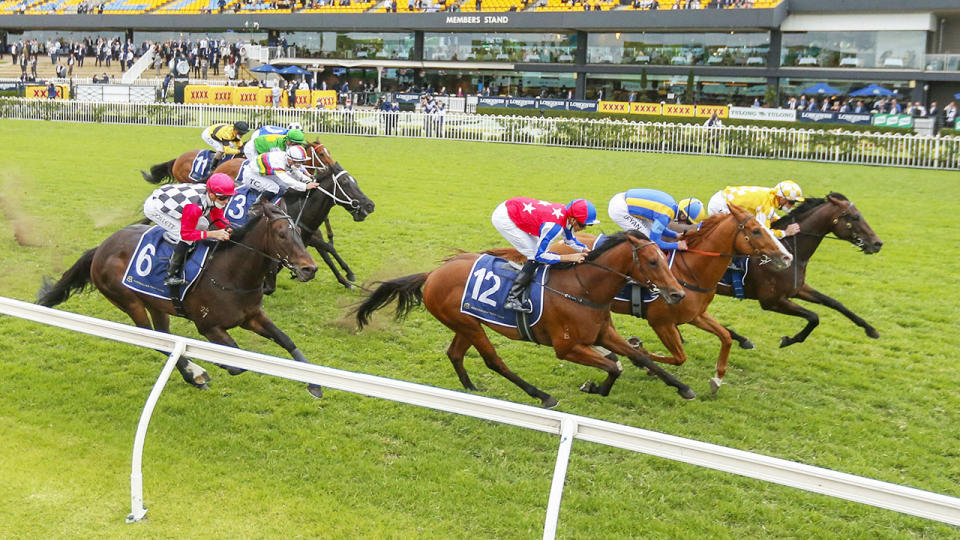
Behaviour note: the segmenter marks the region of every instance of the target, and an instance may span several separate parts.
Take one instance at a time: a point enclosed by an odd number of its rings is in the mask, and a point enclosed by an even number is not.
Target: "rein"
[[[682,286],[690,290],[701,293],[710,293],[715,291],[716,287],[709,289],[698,286],[699,279],[696,274],[686,261],[683,255],[686,252],[708,256],[723,257],[729,257],[731,258],[740,256],[753,257],[759,256],[761,259],[760,264],[764,264],[770,260],[767,256],[762,254],[753,244],[748,234],[744,233],[744,238],[754,251],[753,255],[743,255],[735,253],[728,253],[714,252],[687,248],[685,251],[678,251],[679,258],[688,273],[693,276],[694,283],[689,283],[679,278],[676,279]],[[749,216],[742,221],[737,223],[737,232],[734,233],[733,244],[732,249],[736,245],[736,235],[744,231],[745,225],[753,216]]]
[[[288,259],[277,254],[276,258],[265,252],[241,242],[230,239],[227,242],[258,254],[274,263],[278,263],[289,270],[296,271]],[[209,276],[209,280],[214,286],[223,291],[234,292],[242,294],[247,294],[260,292],[264,291],[262,283],[259,287],[251,289],[244,289],[226,286],[218,282],[213,276]],[[282,215],[280,216],[268,219],[268,223],[280,220],[286,220],[294,231],[298,230],[290,216],[281,211]],[[221,243],[217,243],[211,255],[216,252]]]
[[[542,285],[545,289],[555,293],[567,299],[582,305],[601,310],[606,310],[610,309],[610,303],[600,304],[592,301],[586,298],[575,296],[548,286],[544,283]],[[585,261],[584,264],[588,264],[599,268],[617,275],[625,279],[629,282],[635,282],[631,276],[602,264],[597,263],[593,261]],[[637,252],[655,243],[649,242],[638,246],[635,245],[631,247],[633,262],[636,263],[640,260]],[[577,271],[578,265],[573,266],[575,276],[579,284],[588,296],[591,292],[583,283]],[[651,281],[648,279],[644,285],[653,290],[657,289]]]

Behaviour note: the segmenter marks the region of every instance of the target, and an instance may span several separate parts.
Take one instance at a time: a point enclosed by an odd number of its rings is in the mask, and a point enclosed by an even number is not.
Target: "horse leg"
[[[347,264],[337,252],[334,246],[334,234],[331,227],[329,217],[324,222],[324,226],[327,235],[326,239],[326,243],[329,244],[331,250],[331,254],[337,261],[346,274],[347,279],[352,282],[357,278]],[[318,230],[318,235],[319,233],[322,239],[322,233]]]
[[[681,365],[686,361],[686,357],[682,342],[682,337],[676,324],[670,323],[656,325],[651,325],[664,346],[668,349],[672,356],[667,356],[651,353],[649,357],[656,361],[672,365]]]
[[[803,342],[807,337],[819,323],[819,316],[815,313],[800,306],[786,298],[779,298],[776,302],[768,304],[760,303],[765,310],[774,311],[782,314],[804,318],[807,322],[806,326],[798,333],[794,337],[782,336],[780,344],[781,349],[794,343]]]
[[[209,390],[207,383],[212,379],[205,370],[185,356],[181,355],[177,362],[176,366],[182,377],[186,382],[202,390]],[[157,331],[165,333],[170,333],[169,323],[169,316],[165,313],[159,310],[152,308],[148,308],[153,324],[153,328]]]
[[[677,389],[679,395],[685,399],[693,399],[697,396],[690,387],[680,381],[652,360],[650,354],[641,347],[635,346],[621,337],[615,330],[611,323],[601,335],[596,344],[600,345],[614,353],[623,355],[628,357],[634,365],[647,369],[648,373],[657,376],[666,384]]]
[[[530,396],[541,401],[543,408],[554,408],[559,404],[556,399],[527,382],[510,370],[501,359],[478,323],[474,323],[476,328],[467,327],[453,330],[459,334],[462,334],[474,347],[482,357],[487,367],[504,377],[519,387]]]
[[[599,368],[607,373],[607,377],[599,386],[589,379],[580,386],[580,390],[592,394],[608,395],[613,385],[622,372],[622,367],[619,361],[609,359],[586,345],[575,344],[568,350],[562,352],[557,350],[557,357],[563,359],[586,366]]]
[[[794,297],[807,301],[823,305],[831,308],[841,313],[857,325],[864,329],[868,337],[876,339],[880,337],[878,331],[863,319],[851,311],[838,301],[814,289],[805,282],[798,292]]]
[[[732,341],[730,333],[707,312],[703,312],[697,317],[689,322],[696,327],[716,335],[721,340],[721,348],[718,356],[715,376],[709,380],[712,393],[716,394],[721,385],[727,369],[727,364]]]
[[[254,332],[262,336],[275,342],[289,352],[295,361],[311,364],[291,339],[281,330],[260,310],[255,316],[250,318],[240,325],[241,327]],[[322,398],[322,390],[321,386],[310,383],[308,386],[308,392],[316,398]]]
[[[728,332],[733,340],[737,341],[741,349],[749,350],[754,348],[754,343],[746,337],[739,334],[729,327],[724,326],[727,332]]]
[[[447,350],[447,355],[451,362],[464,388],[473,391],[478,391],[478,388],[471,381],[464,367],[464,355],[471,345],[469,341],[460,334],[455,334],[453,339]]]
[[[332,245],[324,242],[321,235],[315,232],[304,239],[307,245],[315,248],[323,260],[327,265],[335,277],[338,282],[348,289],[355,288],[351,282],[355,277],[347,268],[348,279],[342,275],[331,257],[332,254],[343,267],[345,264],[336,252]]]

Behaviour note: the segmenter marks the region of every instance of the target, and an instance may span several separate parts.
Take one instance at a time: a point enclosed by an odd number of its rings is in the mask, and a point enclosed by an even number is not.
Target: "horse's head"
[[[737,230],[734,236],[733,247],[733,253],[745,255],[755,255],[767,258],[773,263],[775,269],[780,270],[786,269],[792,263],[793,257],[773,234],[771,230],[763,227],[751,213],[737,205],[729,204],[728,206],[735,221]]]
[[[322,143],[316,141],[308,145],[309,161],[307,167],[313,170],[314,177],[320,184],[320,190],[349,212],[355,221],[363,221],[375,208],[375,203],[361,191],[355,178],[333,159],[328,150]]]
[[[263,234],[263,245],[262,250],[268,255],[277,259],[287,268],[294,272],[299,281],[308,281],[314,277],[318,267],[305,248],[298,229],[291,218],[277,206],[268,202],[263,202],[260,209],[261,217],[265,230]]]
[[[832,219],[832,232],[839,238],[848,241],[858,247],[866,254],[873,254],[879,252],[883,243],[869,225],[853,202],[848,200],[838,193],[832,193],[826,198],[835,210]]]
[[[638,283],[649,282],[659,290],[660,294],[668,304],[675,304],[680,302],[686,294],[670,269],[668,262],[661,249],[653,242],[647,239],[641,234],[635,231],[627,233],[627,238],[632,245],[634,264],[631,273],[631,278]]]

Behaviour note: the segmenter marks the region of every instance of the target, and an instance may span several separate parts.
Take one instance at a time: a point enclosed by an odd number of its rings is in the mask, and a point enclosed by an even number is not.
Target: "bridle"
[[[336,203],[352,209],[356,209],[360,207],[360,203],[358,199],[351,198],[340,184],[340,178],[344,175],[350,176],[348,172],[341,167],[340,171],[336,173],[330,173],[333,181],[333,187],[330,192],[321,186],[316,189],[328,196]],[[316,146],[310,145],[311,158],[314,163],[320,163],[320,166],[314,165],[302,165],[307,170],[315,169],[312,176],[318,180],[322,174],[327,172],[332,166],[327,166],[316,149]],[[342,194],[342,198],[337,195],[338,192]]]
[[[548,286],[544,283],[543,285],[544,289],[551,291],[567,299],[575,302],[595,309],[606,310],[610,309],[610,304],[599,304],[586,298],[575,296]],[[594,266],[624,278],[627,282],[642,285],[655,291],[659,290],[648,278],[645,283],[640,283],[634,280],[632,276],[594,261],[585,261],[583,264]],[[639,252],[650,245],[656,245],[651,240],[637,245],[632,243],[631,250],[633,265],[639,266],[640,261]],[[578,283],[588,297],[590,295],[590,291],[582,281],[578,272],[579,265],[574,264],[573,270]]]
[[[801,235],[849,242],[861,249],[867,244],[854,228],[851,218],[851,214],[855,207],[853,201],[849,201],[848,207],[842,209],[840,213],[832,219],[832,225],[837,226],[842,219],[850,236],[849,238],[842,238],[838,236],[832,237],[826,235],[834,231],[828,231],[828,233],[820,234],[805,232],[797,233]],[[829,199],[828,199],[831,204],[839,204]],[[797,223],[796,219],[794,219],[793,223]]]
[[[226,241],[258,254],[274,263],[280,263],[282,266],[295,273],[296,269],[290,261],[279,253],[274,257],[263,251],[241,242],[230,239]],[[220,290],[244,293],[248,293],[261,292],[263,289],[262,285],[254,289],[240,289],[226,286],[218,282],[213,276],[209,276],[210,282]],[[299,230],[291,217],[281,210],[277,209],[281,215],[270,218],[267,218],[267,224],[275,222],[273,221],[286,220],[293,233],[299,235]],[[221,244],[219,243],[214,247],[214,251]]]
[[[684,251],[677,250],[679,260],[680,260],[689,274],[693,276],[694,284],[688,283],[677,277],[679,283],[684,287],[693,291],[701,293],[712,293],[716,288],[710,289],[703,288],[697,285],[699,279],[696,274],[686,261],[684,254],[686,252],[703,255],[722,257],[742,257],[743,255],[735,252],[737,235],[742,234],[744,239],[753,251],[753,255],[746,255],[747,257],[756,256],[760,258],[759,264],[763,265],[772,261],[772,259],[755,246],[746,228],[746,224],[755,217],[747,215],[742,221],[737,221],[737,230],[734,234],[730,253],[724,253],[705,251],[694,249],[688,249]]]

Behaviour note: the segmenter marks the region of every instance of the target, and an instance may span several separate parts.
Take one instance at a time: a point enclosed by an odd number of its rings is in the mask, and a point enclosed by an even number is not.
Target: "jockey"
[[[669,194],[658,190],[636,188],[615,195],[611,198],[608,208],[608,213],[612,221],[625,230],[636,230],[643,233],[663,250],[687,250],[687,243],[680,238],[682,234],[669,229],[668,225],[680,214],[679,206]],[[685,199],[686,204],[684,208],[693,211],[691,201],[696,201],[700,208],[695,215],[695,219],[702,220],[702,203],[694,199]],[[691,223],[690,214],[684,213],[683,219]],[[678,239],[675,243],[667,241],[663,238]]]
[[[248,132],[249,128],[246,122],[240,121],[233,123],[219,123],[211,125],[202,132],[201,138],[214,149],[216,153],[212,167],[215,168],[218,163],[226,154],[232,156],[240,153],[241,142],[242,136]]]
[[[517,311],[532,312],[532,306],[521,303],[520,298],[523,291],[533,278],[538,263],[551,264],[558,262],[582,262],[589,249],[575,238],[574,233],[599,222],[596,217],[596,210],[592,203],[583,199],[577,199],[566,205],[517,196],[502,203],[493,211],[492,220],[494,226],[510,244],[528,259],[518,274],[504,304],[505,309]],[[561,255],[548,251],[550,244],[562,234],[566,244],[576,249],[577,253]]]
[[[784,180],[772,188],[753,186],[729,186],[718,192],[709,200],[708,211],[710,215],[721,213],[729,213],[728,203],[740,206],[754,214],[761,225],[769,229],[771,223],[779,219],[778,210],[790,210],[796,203],[804,200],[801,188],[797,183],[791,180]],[[770,231],[778,238],[795,235],[800,232],[799,224],[791,223],[783,230],[777,229]]]
[[[706,207],[698,198],[684,198],[678,202],[677,222],[682,224],[691,225],[699,225],[708,215]]]
[[[285,127],[270,125],[264,125],[253,131],[250,138],[254,139],[263,135],[286,135],[289,131],[294,129],[302,131],[302,125],[298,122],[291,122]]]
[[[291,129],[283,135],[276,134],[262,135],[256,138],[252,138],[244,145],[243,150],[244,155],[251,161],[256,160],[259,155],[272,150],[277,150],[284,151],[294,145],[304,145],[306,142],[303,131]]]
[[[170,259],[164,284],[168,286],[179,286],[187,283],[180,275],[188,249],[197,240],[228,240],[230,236],[229,224],[224,217],[223,211],[232,195],[236,193],[233,180],[227,174],[217,173],[211,176],[205,184],[194,183],[165,185],[155,190],[146,200],[143,207],[145,216],[167,231],[163,236],[176,245]],[[216,230],[208,230],[212,225]]]
[[[289,189],[304,191],[317,188],[319,184],[304,171],[300,163],[308,159],[305,150],[300,146],[290,146],[285,152],[271,151],[260,154],[255,160],[246,162],[240,172],[239,177],[242,184],[260,192],[272,201]]]

